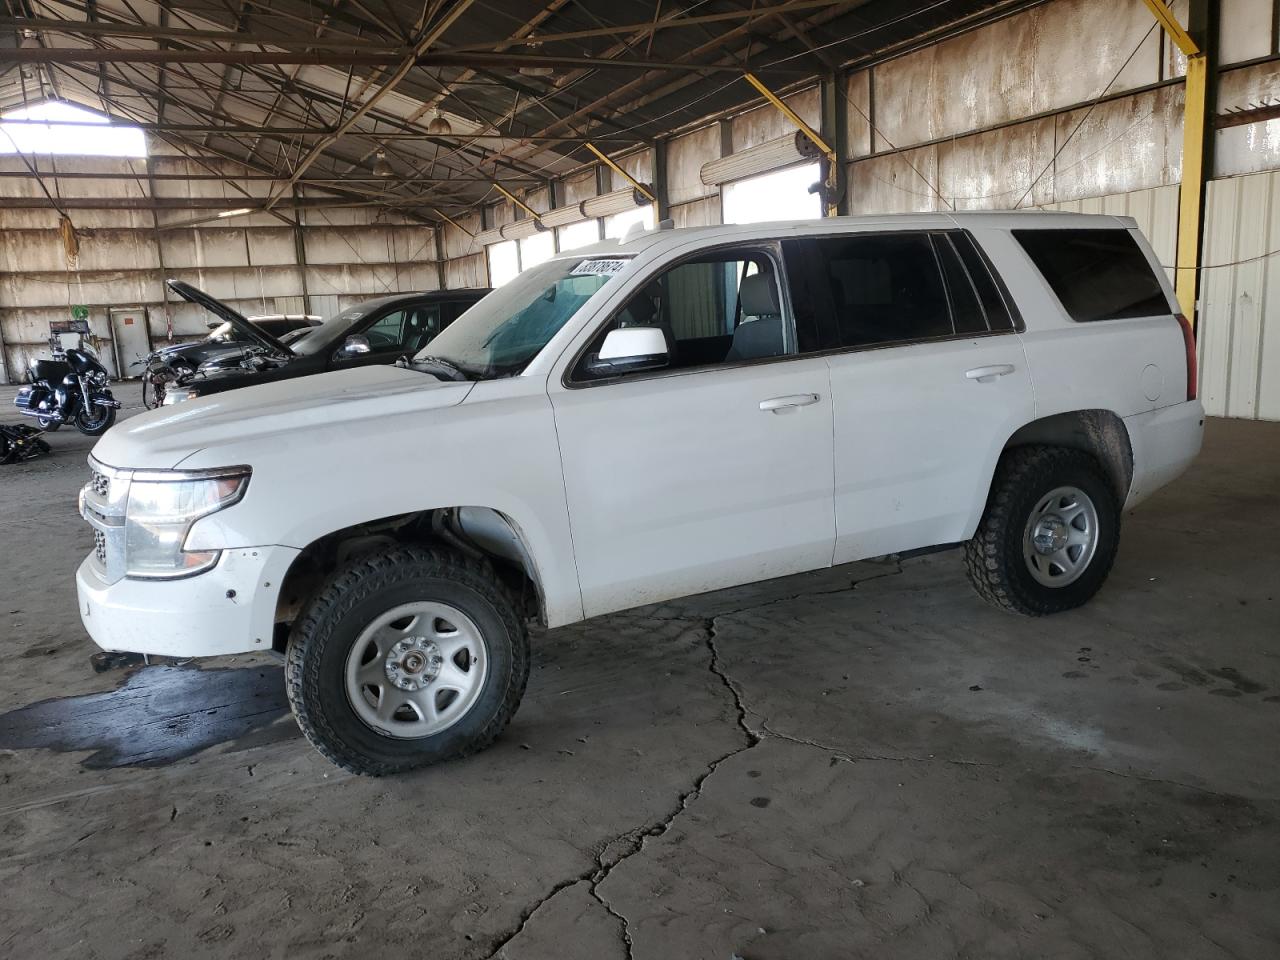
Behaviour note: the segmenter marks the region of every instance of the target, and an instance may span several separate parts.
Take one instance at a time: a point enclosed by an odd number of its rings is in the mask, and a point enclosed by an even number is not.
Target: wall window
[[[601,241],[600,223],[596,218],[577,222],[558,229],[559,246],[561,251],[569,251]]]
[[[497,288],[508,282],[520,273],[519,250],[516,241],[505,241],[487,246],[490,287]]]
[[[628,211],[610,216],[604,219],[604,229],[605,237],[611,239],[622,239],[635,224],[643,224],[644,230],[651,230],[655,227],[654,210],[652,203]]]
[[[555,252],[554,234],[549,229],[519,240],[520,266],[520,271],[526,270],[551,258]]]
[[[727,224],[743,224],[767,221],[818,218],[822,216],[821,201],[817,193],[809,193],[809,187],[820,179],[819,164],[813,163],[768,173],[727,184],[723,187],[723,222]]]
[[[17,153],[145,158],[147,154],[145,136],[142,130],[135,126],[112,123],[107,116],[63,102],[47,102],[34,106],[12,110],[0,116],[0,155]],[[13,123],[7,121],[55,121],[51,123]]]

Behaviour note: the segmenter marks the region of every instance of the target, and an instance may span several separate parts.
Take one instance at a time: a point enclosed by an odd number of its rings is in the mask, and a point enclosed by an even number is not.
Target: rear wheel
[[[528,635],[505,588],[488,566],[447,550],[403,547],[357,558],[328,581],[295,627],[286,655],[287,691],[298,723],[312,745],[337,765],[361,775],[386,775],[469,754],[489,746],[505,727],[520,702],[530,672]]]
[[[56,432],[62,425],[61,421],[55,420],[49,417],[37,417],[37,422],[41,430],[45,432]]]
[[[981,523],[973,539],[966,544],[965,554],[970,580],[981,597],[1005,609],[1034,617],[1082,606],[1099,590],[1110,571],[1118,547],[1120,512],[1117,496],[1097,461],[1085,452],[1067,448],[1031,446],[1011,449],[1001,461]]]

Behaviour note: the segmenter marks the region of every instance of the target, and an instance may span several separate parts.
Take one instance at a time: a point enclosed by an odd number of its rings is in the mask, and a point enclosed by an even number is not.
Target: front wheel
[[[1120,512],[1117,496],[1097,461],[1084,451],[1052,446],[1027,446],[1007,451],[998,469],[983,518],[974,537],[966,544],[965,555],[970,581],[981,596],[996,606],[1031,617],[1073,609],[1092,599],[1108,576],[1118,547]]]
[[[75,418],[76,427],[83,434],[90,436],[98,436],[103,434],[114,424],[116,417],[116,409],[95,403],[88,409],[81,408]]]
[[[354,773],[377,776],[397,773],[443,760],[469,755],[490,745],[503,730],[520,702],[529,674],[528,634],[506,590],[489,566],[439,548],[401,547],[359,557],[329,579],[295,626],[286,654],[287,693],[299,726],[315,748],[334,763]]]

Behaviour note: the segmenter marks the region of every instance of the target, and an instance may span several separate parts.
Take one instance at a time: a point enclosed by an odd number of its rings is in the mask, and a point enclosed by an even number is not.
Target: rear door
[[[850,233],[786,243],[793,297],[817,314],[828,350],[834,417],[835,564],[967,539],[984,505],[994,465],[1007,438],[1033,415],[1031,383],[1014,313],[984,258],[963,231]]]

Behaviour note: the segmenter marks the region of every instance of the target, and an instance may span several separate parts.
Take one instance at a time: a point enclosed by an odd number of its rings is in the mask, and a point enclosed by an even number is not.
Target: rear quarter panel
[[[1024,319],[1026,330],[1022,335],[1034,393],[1036,418],[1085,409],[1107,409],[1124,418],[1185,401],[1186,369],[1184,344],[1171,302],[1169,313],[1162,316],[1080,323],[1071,319],[1034,263],[1006,229],[976,229],[972,232],[999,270]],[[1150,262],[1155,262],[1147,242],[1138,240]],[[1172,299],[1163,270],[1155,271]],[[1117,220],[1114,227],[1129,227],[1129,222]]]

